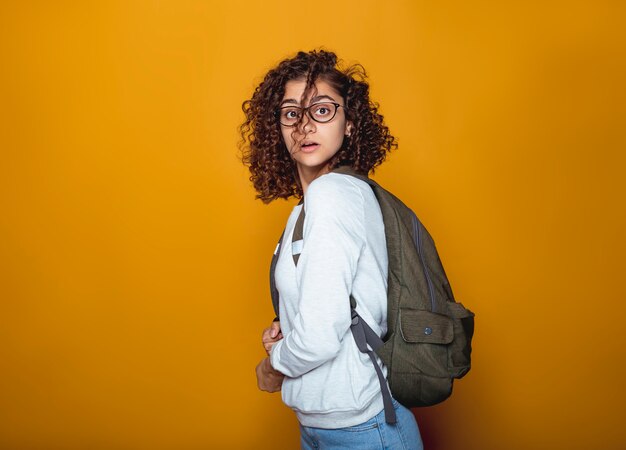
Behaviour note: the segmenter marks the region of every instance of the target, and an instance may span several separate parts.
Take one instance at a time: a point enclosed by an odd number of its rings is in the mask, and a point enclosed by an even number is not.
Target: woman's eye
[[[290,119],[294,119],[298,117],[298,114],[297,110],[292,109],[290,110],[285,110],[284,113],[283,112],[285,118]]]
[[[314,112],[316,116],[321,117],[327,116],[327,115],[331,114],[331,108],[326,104],[322,104],[324,105],[319,105],[315,108]]]

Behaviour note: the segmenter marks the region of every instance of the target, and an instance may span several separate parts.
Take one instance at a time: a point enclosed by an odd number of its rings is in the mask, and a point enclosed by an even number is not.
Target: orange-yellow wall
[[[323,46],[365,66],[371,77],[371,90],[400,146],[375,177],[414,208],[434,236],[458,299],[477,313],[473,371],[456,385],[453,397],[440,406],[416,412],[429,450],[484,449],[625,449],[626,428],[623,424],[625,358],[625,179],[626,124],[624,2],[614,1],[497,2],[493,1],[326,1],[305,2],[267,1],[1,2],[0,15],[0,449],[290,449],[298,447],[297,421],[277,396],[257,391],[253,368],[263,355],[259,334],[272,318],[266,276],[269,258],[293,201],[264,206],[255,197],[235,150],[242,103],[272,65],[299,50]]]

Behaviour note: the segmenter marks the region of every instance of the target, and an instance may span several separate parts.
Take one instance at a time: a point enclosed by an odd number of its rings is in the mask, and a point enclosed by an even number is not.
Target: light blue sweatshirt
[[[356,298],[358,314],[382,337],[386,332],[387,302],[387,252],[381,210],[371,188],[364,182],[348,175],[329,173],[318,178],[309,185],[304,201],[305,216],[301,254],[296,268],[292,256],[292,233],[302,205],[295,206],[289,217],[275,272],[276,283],[280,297],[280,319],[284,338],[273,347],[270,357],[272,366],[286,375],[282,388],[282,400],[296,412],[299,421],[304,426],[334,429],[356,425],[369,420],[383,409],[380,385],[371,361],[367,355],[359,352],[350,331],[350,293]]]

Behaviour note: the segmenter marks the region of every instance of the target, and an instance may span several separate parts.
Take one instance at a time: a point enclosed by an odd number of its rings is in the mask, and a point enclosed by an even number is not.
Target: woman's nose
[[[305,114],[300,125],[301,130],[306,134],[306,133],[311,132],[315,130],[315,126],[314,121],[310,118],[308,114]]]

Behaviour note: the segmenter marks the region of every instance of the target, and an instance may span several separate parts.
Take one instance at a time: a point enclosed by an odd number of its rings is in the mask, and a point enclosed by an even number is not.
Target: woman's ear
[[[353,126],[352,122],[347,121],[346,123],[345,130],[345,136],[350,137],[351,133],[352,135],[352,130]]]

